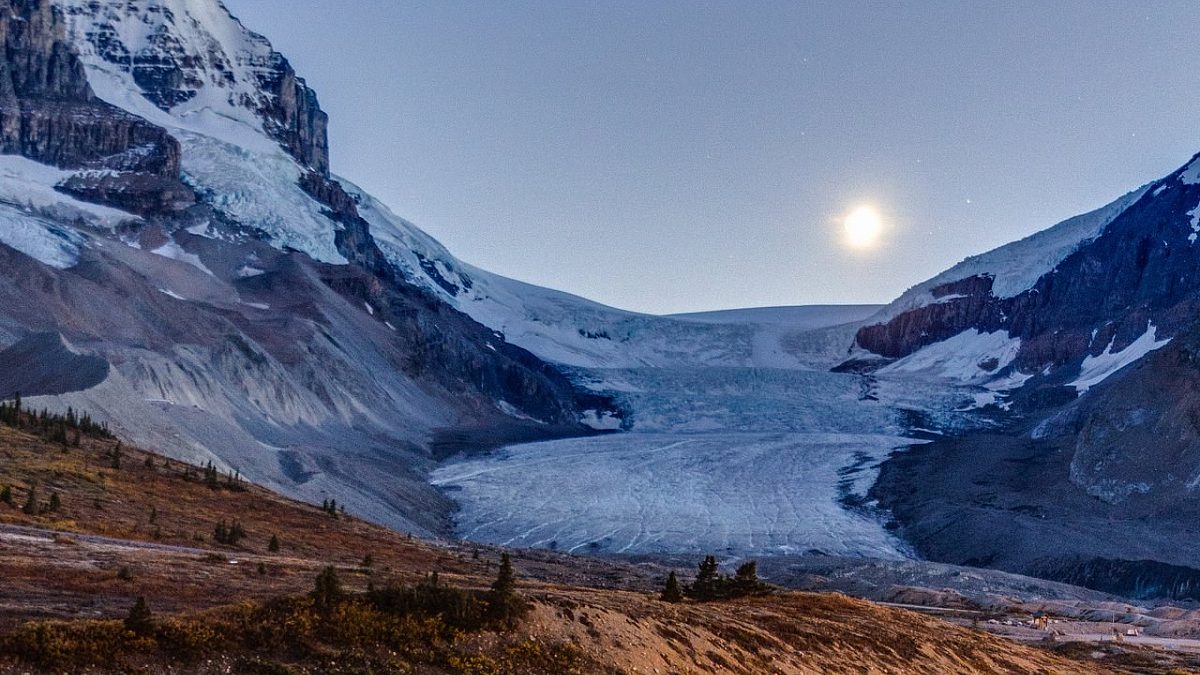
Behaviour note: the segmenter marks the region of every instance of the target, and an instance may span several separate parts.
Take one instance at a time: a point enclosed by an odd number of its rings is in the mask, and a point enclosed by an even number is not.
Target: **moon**
[[[883,222],[878,212],[871,206],[864,205],[856,208],[847,215],[843,222],[844,235],[846,244],[854,249],[864,249],[872,247],[878,242],[883,231]]]

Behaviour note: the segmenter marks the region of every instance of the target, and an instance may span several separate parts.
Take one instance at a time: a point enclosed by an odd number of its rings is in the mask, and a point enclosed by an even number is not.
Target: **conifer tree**
[[[661,600],[668,602],[675,603],[681,602],[683,598],[682,590],[675,572],[671,571],[668,577],[663,591],[661,595]]]
[[[707,555],[699,564],[696,578],[690,588],[690,595],[699,600],[709,600],[717,597],[721,580],[718,571],[718,565],[715,556]]]
[[[28,493],[26,502],[23,507],[22,512],[28,515],[35,515],[38,511],[36,492],[36,486],[31,486]]]
[[[51,512],[58,512],[61,508],[61,500],[57,492],[52,492],[50,498],[48,506],[48,510]]]
[[[6,484],[0,490],[0,501],[10,506],[14,506],[14,499],[11,486]]]
[[[273,534],[269,542],[268,547],[268,551],[274,553],[279,552],[280,548],[280,542],[277,535]]]
[[[311,596],[313,599],[315,608],[322,611],[327,611],[333,608],[342,597],[342,590],[339,578],[334,567],[328,566],[317,576],[314,590]]]
[[[502,553],[497,577],[491,587],[489,595],[489,613],[492,619],[505,625],[511,626],[523,609],[523,604],[516,591],[516,580],[509,553]]]
[[[150,634],[154,628],[152,615],[145,601],[145,597],[139,596],[130,611],[124,622],[125,628],[138,635],[143,636]]]
[[[732,592],[736,595],[745,595],[760,594],[767,590],[766,586],[759,578],[757,574],[757,565],[755,560],[748,560],[737,568],[732,584]]]

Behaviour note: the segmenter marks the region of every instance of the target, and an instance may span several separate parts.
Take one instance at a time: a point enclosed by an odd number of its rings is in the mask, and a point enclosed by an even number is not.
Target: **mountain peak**
[[[279,144],[304,167],[328,177],[327,116],[321,111],[315,94],[264,37],[245,28],[219,0],[54,0],[66,19],[67,35],[88,70],[88,79],[99,98],[161,124],[163,112],[175,123],[245,146],[246,130],[259,132]]]

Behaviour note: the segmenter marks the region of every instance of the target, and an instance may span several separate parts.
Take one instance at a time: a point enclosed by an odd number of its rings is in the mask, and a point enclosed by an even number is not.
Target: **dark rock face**
[[[1138,597],[1200,598],[1200,557],[1195,524],[1200,516],[1200,327],[1192,326],[1162,347],[1075,398],[1053,401],[1043,398],[1028,419],[1016,419],[1005,432],[972,433],[906,451],[887,461],[871,494],[893,513],[903,534],[925,556],[934,560],[991,567]]]
[[[339,252],[357,267],[370,273],[369,277],[352,268],[330,268],[324,280],[339,293],[368,303],[406,344],[407,361],[405,371],[417,377],[426,377],[448,386],[452,391],[506,401],[538,419],[565,428],[579,428],[580,413],[585,409],[614,410],[613,402],[606,397],[591,395],[577,388],[563,374],[528,351],[507,342],[492,331],[421,288],[402,279],[371,237],[368,224],[359,214],[355,203],[339,183],[311,172],[301,178],[301,188],[330,208],[328,215],[342,226],[335,236]]]
[[[265,121],[265,129],[294,157],[303,164],[322,176],[329,176],[329,156],[327,136],[328,117],[320,108],[316,94],[296,73],[288,61],[277,53],[271,52],[278,59],[273,67],[262,75],[259,84],[271,96],[259,111]]]
[[[947,339],[971,328],[976,328],[983,332],[994,332],[1003,324],[1003,310],[1000,301],[992,295],[992,277],[975,276],[935,287],[932,292],[936,302],[904,313],[887,323],[865,326],[858,331],[857,340],[860,346],[887,358],[900,358],[928,345]]]
[[[218,36],[201,35],[202,41],[210,41],[209,49],[198,53],[186,38],[194,27],[182,25],[193,21],[190,17],[178,15],[171,3],[145,2],[141,0],[120,0],[99,6],[69,6],[66,11],[88,15],[90,27],[86,37],[100,58],[117,68],[128,71],[146,99],[166,112],[193,99],[205,87],[225,88],[230,104],[251,110],[262,120],[264,130],[301,164],[323,177],[329,174],[327,131],[328,117],[320,108],[316,95],[282,55],[272,49],[267,39],[237,26],[248,42],[244,51],[229,53],[220,49]],[[153,28],[144,45],[132,47],[124,42],[116,24],[120,21],[141,20],[144,15],[153,15],[144,21]],[[213,1],[219,11],[229,14],[222,4]]]
[[[82,172],[68,178],[57,186],[58,190],[86,201],[109,205],[140,215],[147,216],[181,211],[195,204],[195,194],[178,180],[149,173],[138,172],[116,173],[96,173]]]
[[[190,191],[178,181],[181,157],[179,145],[165,130],[93,97],[82,63],[63,37],[63,20],[50,0],[0,0],[0,40],[4,45],[6,60],[0,68],[0,152],[22,156],[61,168],[109,170],[103,179],[74,177],[64,189],[72,194],[88,201],[110,204],[141,214],[175,210],[194,202]]]
[[[1186,167],[1165,178],[1111,222],[1101,235],[1074,252],[1028,290],[1012,298],[994,298],[987,277],[972,277],[937,288],[933,294],[952,298],[907,311],[882,324],[863,327],[857,336],[859,346],[891,358],[906,356],[925,346],[973,327],[985,333],[1003,329],[1023,341],[1015,363],[1022,372],[1033,372],[1070,363],[1088,354],[1097,355],[1109,347],[1118,352],[1146,331],[1152,321],[1160,338],[1173,336],[1191,324],[1200,309],[1200,256],[1196,256],[1192,215],[1200,200],[1200,185],[1183,180]]]

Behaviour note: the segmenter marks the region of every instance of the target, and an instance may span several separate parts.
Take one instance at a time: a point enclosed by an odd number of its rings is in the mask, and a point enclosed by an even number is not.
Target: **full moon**
[[[863,205],[856,208],[845,217],[843,224],[846,244],[854,248],[868,248],[877,242],[883,230],[883,223],[881,217],[873,207]]]

